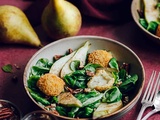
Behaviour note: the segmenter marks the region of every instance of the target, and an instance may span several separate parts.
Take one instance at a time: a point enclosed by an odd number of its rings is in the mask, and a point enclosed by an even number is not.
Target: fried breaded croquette
[[[96,50],[94,51],[90,53],[89,52],[88,59],[88,63],[94,63],[99,64],[103,67],[107,67],[108,63],[112,57],[112,54],[111,53],[106,51],[107,50]]]
[[[47,74],[41,76],[39,80],[37,82],[37,86],[42,92],[48,96],[58,96],[63,90],[64,92],[64,87],[65,83],[61,78],[51,73],[47,73]]]

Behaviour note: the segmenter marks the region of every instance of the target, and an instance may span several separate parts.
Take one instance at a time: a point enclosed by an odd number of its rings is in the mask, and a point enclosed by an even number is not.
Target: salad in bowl
[[[130,93],[137,94],[137,87],[141,82],[141,77],[138,72],[132,73],[131,67],[133,63],[126,61],[118,61],[119,56],[116,57],[114,53],[111,49],[99,48],[95,48],[91,51],[93,42],[89,40],[83,40],[79,46],[74,49],[70,47],[64,50],[63,54],[55,54],[49,58],[45,57],[40,57],[36,58],[35,62],[31,65],[28,72],[28,76],[25,82],[25,87],[29,95],[34,102],[43,109],[47,111],[52,113],[57,116],[63,116],[67,118],[73,119],[77,118],[82,119],[94,119],[107,117],[114,114],[124,108],[135,98]]]

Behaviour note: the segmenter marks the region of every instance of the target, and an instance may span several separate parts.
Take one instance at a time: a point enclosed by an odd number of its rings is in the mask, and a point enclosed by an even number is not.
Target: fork
[[[159,79],[158,84],[158,86],[156,90],[156,96],[154,98],[154,103],[153,101],[154,109],[153,110],[149,112],[146,116],[144,116],[142,120],[147,120],[147,118],[148,118],[152,115],[160,111],[160,93],[159,89],[160,85],[160,72],[159,72],[157,80],[158,79]]]
[[[142,106],[138,116],[137,119],[137,120],[141,120],[143,114],[146,108],[149,107],[153,106],[153,101],[156,94],[156,89],[159,89],[157,88],[158,86],[158,79],[155,79],[156,75],[156,71],[153,71],[148,84],[145,92],[141,101]],[[154,85],[152,84],[155,83]]]

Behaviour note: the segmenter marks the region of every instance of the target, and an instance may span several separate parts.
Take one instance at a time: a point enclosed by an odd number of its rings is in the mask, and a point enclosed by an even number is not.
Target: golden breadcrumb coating
[[[64,92],[64,87],[65,83],[61,78],[51,73],[47,73],[47,74],[41,76],[39,80],[37,82],[37,86],[42,92],[48,96],[58,96],[63,90]]]
[[[108,65],[108,63],[112,57],[112,54],[110,53],[105,50],[96,50],[94,51],[88,55],[88,62],[90,63],[94,63],[99,64],[103,67],[109,66]]]

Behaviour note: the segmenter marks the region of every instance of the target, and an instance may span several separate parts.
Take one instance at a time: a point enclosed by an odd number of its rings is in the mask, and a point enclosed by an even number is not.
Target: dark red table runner
[[[125,17],[123,18],[124,22],[121,18],[115,19],[116,13],[119,14],[118,12],[113,12],[114,13],[113,17],[109,10],[107,15],[108,8],[100,8],[95,6],[97,0],[85,0],[78,3],[80,11],[83,6],[89,12],[81,11],[84,14],[82,27],[78,34],[79,35],[93,35],[107,37],[120,42],[128,46],[138,55],[142,62],[144,66],[146,74],[145,77],[146,77],[145,81],[145,88],[147,86],[148,80],[153,69],[159,71],[160,71],[160,45],[158,45],[147,38],[144,35],[139,29],[131,18],[130,11],[130,1],[126,2],[125,0],[119,0],[115,0],[105,3],[107,7],[111,7],[110,10],[116,11],[124,5],[125,10],[121,11]],[[32,56],[39,49],[25,46],[17,45],[8,45],[0,44],[0,67],[6,64],[11,64],[19,67],[19,70],[14,66],[14,73],[6,73],[0,70],[0,99],[6,99],[15,103],[19,107],[23,114],[26,114],[31,111],[40,109],[33,103],[27,95],[24,89],[23,82],[23,75],[24,69],[27,63]],[[50,43],[50,40],[43,31],[40,23],[40,19],[41,13],[44,7],[47,3],[47,0],[1,0],[0,5],[8,4],[16,6],[22,9],[26,14],[35,29],[43,44],[46,45]],[[138,103],[124,116],[119,120],[135,120],[139,112],[141,104],[139,100]],[[150,120],[160,120],[160,114],[156,114],[148,119]],[[91,10],[99,14],[94,14],[88,8],[93,8]],[[71,1],[77,5],[76,0],[71,0]],[[104,4],[100,3],[99,2],[99,6],[105,6]],[[16,80],[14,79],[15,75],[18,79]],[[146,114],[150,109],[147,109]],[[145,89],[144,87],[143,94]],[[121,4],[125,2],[125,4]],[[117,9],[113,9],[113,7]]]

